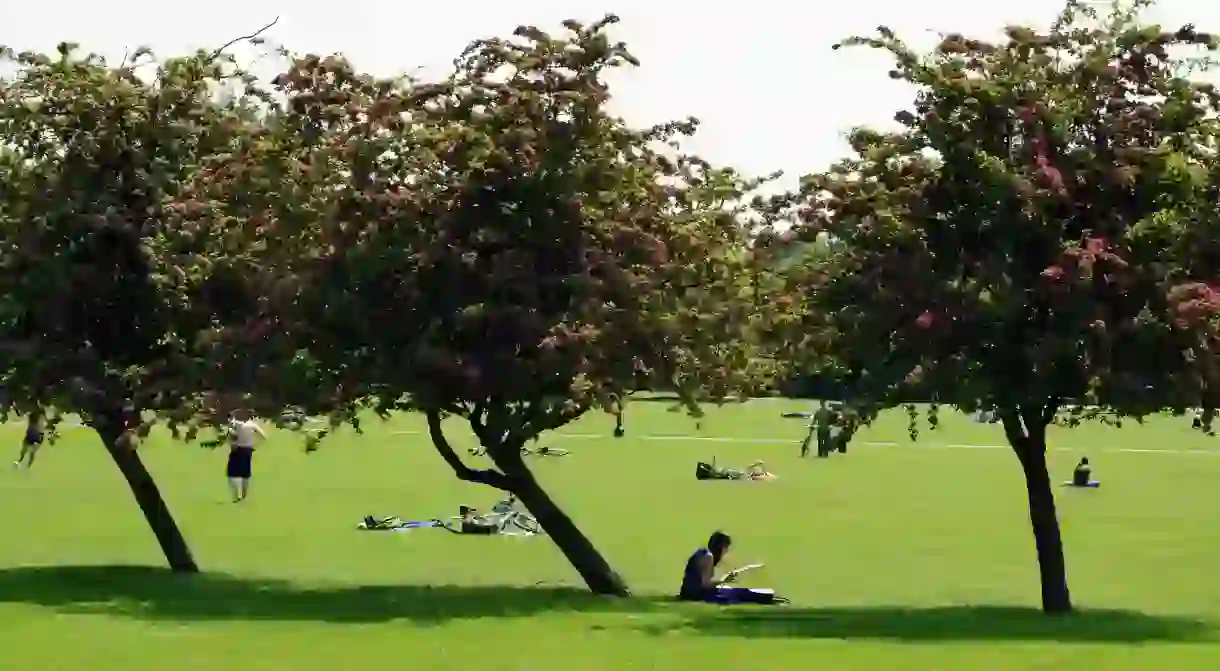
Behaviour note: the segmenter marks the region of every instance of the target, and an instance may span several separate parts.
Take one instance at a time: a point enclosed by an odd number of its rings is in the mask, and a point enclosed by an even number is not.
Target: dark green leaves
[[[1190,26],[1171,34],[1138,22],[1136,7],[1121,6],[1097,28],[1084,26],[1092,10],[1072,2],[1056,27],[1044,34],[1026,27],[1009,27],[1006,42],[992,44],[962,35],[947,35],[934,53],[920,58],[890,31],[845,42],[887,50],[899,65],[894,73],[919,89],[911,106],[895,115],[905,130],[895,135],[859,130],[851,138],[855,156],[824,174],[806,178],[800,213],[804,226],[841,243],[846,251],[792,272],[791,286],[807,294],[806,339],[816,353],[810,365],[843,365],[860,377],[861,404],[876,404],[917,380],[922,392],[962,407],[1045,406],[1049,398],[1111,408],[1122,416],[1216,404],[1215,336],[1220,307],[1207,298],[1218,283],[1220,255],[1214,253],[1214,187],[1217,102],[1210,87],[1181,78],[1179,53],[1210,56],[1210,42]]]

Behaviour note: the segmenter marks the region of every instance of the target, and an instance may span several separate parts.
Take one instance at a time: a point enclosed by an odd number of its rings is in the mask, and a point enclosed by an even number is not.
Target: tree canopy
[[[159,418],[176,427],[197,415],[209,393],[245,385],[234,369],[259,364],[245,359],[239,366],[216,366],[245,348],[224,333],[244,316],[229,303],[230,287],[243,283],[230,251],[197,239],[192,231],[178,227],[164,210],[164,203],[178,197],[200,161],[225,151],[252,123],[245,95],[218,102],[213,95],[220,85],[250,80],[225,54],[204,52],[151,64],[144,49],[115,66],[66,42],[53,54],[0,52],[15,74],[0,83],[0,373],[4,413],[49,409],[52,426],[64,413],[77,413],[97,432],[130,486],[174,570],[195,571],[195,563],[152,479],[135,452],[135,439]]]
[[[673,389],[693,411],[697,400],[718,401],[752,392],[770,379],[770,359],[760,355],[762,317],[750,296],[747,212],[749,194],[760,183],[682,153],[677,141],[696,130],[693,119],[638,129],[607,112],[606,71],[636,63],[624,44],[612,42],[605,32],[614,16],[590,25],[568,22],[558,37],[524,26],[512,38],[475,41],[456,62],[456,72],[445,81],[377,80],[358,74],[343,58],[300,57],[275,83],[286,101],[273,129],[198,172],[180,209],[193,225],[220,231],[233,221],[252,222],[239,234],[276,291],[266,296],[276,327],[268,336],[337,391],[331,406],[337,417],[354,417],[361,407],[424,412],[435,447],[459,478],[512,492],[529,508],[594,591],[622,594],[628,588],[534,479],[520,456],[525,442],[599,407],[617,413],[628,394],[641,386]],[[441,422],[446,415],[468,420],[495,468],[466,465],[446,439]]]
[[[1026,475],[1046,611],[1070,610],[1062,547],[1045,460],[1046,426],[1056,420],[1070,424],[1111,413],[1126,418],[1203,406],[1210,417],[1216,404],[1216,257],[1215,250],[1216,90],[1189,77],[1188,64],[1204,64],[1218,40],[1189,26],[1170,31],[1138,21],[1144,2],[1120,6],[1103,18],[1081,3],[1071,2],[1049,33],[1012,25],[999,43],[948,33],[932,53],[920,56],[888,29],[843,42],[887,51],[895,60],[890,76],[917,86],[912,106],[897,113],[898,132],[859,129],[851,135],[853,157],[804,181],[799,209],[803,237],[831,234],[843,248],[815,269],[799,268],[792,283],[806,295],[808,352],[831,357],[853,374],[855,408],[867,418],[914,384],[936,401],[966,410],[995,409]]]
[[[896,63],[890,75],[918,90],[895,131],[854,130],[848,159],[803,180],[799,192],[765,200],[755,193],[771,177],[753,178],[685,153],[681,143],[698,128],[694,119],[638,128],[609,112],[608,71],[638,64],[625,45],[608,37],[613,15],[590,25],[568,20],[557,35],[533,27],[472,43],[439,81],[371,77],[340,56],[292,55],[276,79],[262,84],[219,50],[149,64],[144,50],[116,65],[62,44],[55,54],[1,52],[13,72],[0,86],[0,411],[78,413],[97,433],[126,479],[174,570],[195,571],[195,561],[134,447],[159,420],[192,438],[239,406],[273,417],[289,410],[356,425],[364,411],[424,413],[436,451],[459,478],[513,493],[528,507],[594,592],[626,595],[628,586],[534,477],[521,456],[526,442],[598,409],[619,415],[636,389],[672,391],[695,416],[701,403],[749,397],[794,368],[848,382],[852,428],[915,391],[942,405],[995,412],[1024,472],[1047,612],[1071,610],[1063,550],[1045,454],[1047,426],[1201,410],[1208,432],[1220,401],[1220,240],[1217,90],[1192,76],[1209,65],[1220,41],[1190,25],[1171,31],[1139,22],[1146,0],[1135,0],[1103,17],[1073,0],[1048,32],[1015,25],[996,43],[949,33],[930,54],[918,54],[887,28],[842,43],[887,51]],[[445,419],[468,422],[491,463],[468,464],[448,442]]]

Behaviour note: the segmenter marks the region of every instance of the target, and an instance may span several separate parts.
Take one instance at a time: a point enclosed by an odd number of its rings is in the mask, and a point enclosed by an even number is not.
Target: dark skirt
[[[226,477],[243,479],[250,478],[252,473],[252,460],[254,449],[251,447],[231,447],[226,468]]]
[[[29,445],[41,445],[44,441],[44,434],[40,431],[27,431],[24,440],[24,444]]]

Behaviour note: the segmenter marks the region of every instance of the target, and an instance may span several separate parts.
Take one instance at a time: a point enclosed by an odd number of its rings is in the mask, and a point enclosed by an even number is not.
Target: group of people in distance
[[[268,437],[249,410],[240,409],[233,412],[225,427],[229,445],[229,453],[226,465],[226,475],[234,503],[245,500],[249,495],[254,449]],[[28,415],[23,439],[18,457],[12,466],[20,470],[29,470],[33,465],[37,455],[46,438],[45,414],[40,410],[35,410]]]

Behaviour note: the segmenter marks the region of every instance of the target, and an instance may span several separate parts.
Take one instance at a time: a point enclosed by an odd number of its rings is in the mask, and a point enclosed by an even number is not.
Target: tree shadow
[[[646,630],[658,634],[669,633],[677,629],[706,635],[740,637],[775,637],[825,639],[868,639],[907,642],[998,641],[1109,642],[1115,643],[1166,642],[1204,642],[1220,640],[1215,623],[1187,617],[1153,615],[1124,610],[1085,610],[1062,616],[1049,616],[1034,608],[987,606],[945,606],[928,608],[878,607],[838,608],[730,607],[695,614],[686,620],[665,627],[649,626]]]
[[[247,578],[215,573],[179,575],[162,568],[133,566],[50,566],[0,569],[0,602],[39,605],[65,613],[109,615],[154,621],[308,621],[338,623],[372,623],[404,620],[430,626],[460,619],[525,617],[546,613],[645,613],[665,610],[685,617],[663,619],[667,624],[645,624],[644,630],[658,635],[678,632],[727,637],[891,640],[905,642],[1004,641],[1109,642],[1220,642],[1220,628],[1208,620],[1116,610],[1086,610],[1067,616],[1049,617],[1032,608],[986,606],[817,608],[718,607],[665,604],[659,599],[606,599],[576,588],[436,585],[305,586],[282,580]]]
[[[250,579],[215,573],[180,575],[161,568],[133,566],[47,566],[0,570],[0,603],[36,604],[69,613],[115,615],[139,619],[178,621],[243,620],[314,621],[336,623],[373,623],[404,619],[423,624],[438,624],[455,619],[528,616],[548,612],[637,612],[650,606],[648,601],[604,599],[574,588],[534,588],[505,586],[393,585],[310,587],[279,580]]]

